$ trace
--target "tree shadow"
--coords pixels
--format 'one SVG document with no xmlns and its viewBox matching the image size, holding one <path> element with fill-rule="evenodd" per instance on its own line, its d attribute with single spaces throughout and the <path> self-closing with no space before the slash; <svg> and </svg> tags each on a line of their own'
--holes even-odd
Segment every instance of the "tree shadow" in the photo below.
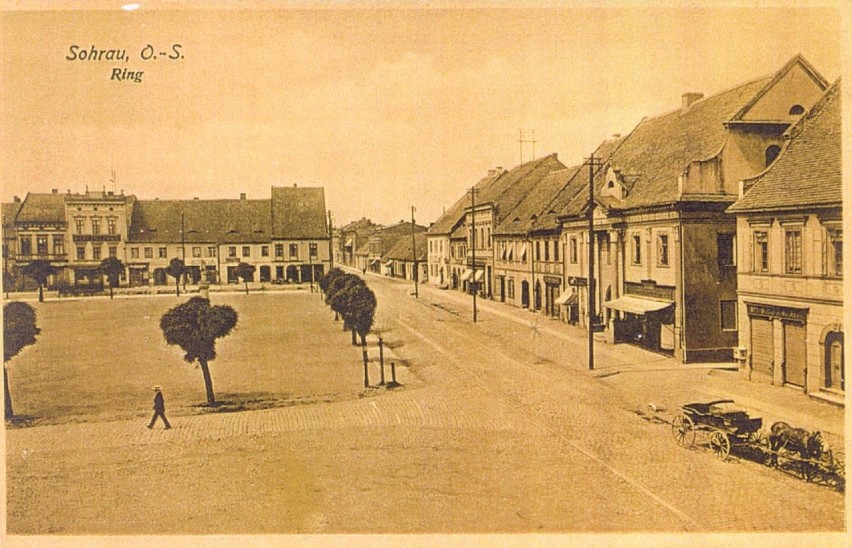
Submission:
<svg viewBox="0 0 852 548">
<path fill-rule="evenodd" d="M 24 428 L 34 426 L 40 423 L 43 417 L 32 415 L 15 415 L 10 418 L 6 418 L 5 421 L 7 427 L 14 428 Z"/>
</svg>

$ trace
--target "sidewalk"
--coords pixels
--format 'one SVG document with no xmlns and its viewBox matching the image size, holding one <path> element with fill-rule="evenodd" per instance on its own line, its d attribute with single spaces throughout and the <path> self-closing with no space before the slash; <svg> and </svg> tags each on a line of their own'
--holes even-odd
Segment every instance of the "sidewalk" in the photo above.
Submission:
<svg viewBox="0 0 852 548">
<path fill-rule="evenodd" d="M 595 377 L 617 383 L 620 389 L 632 393 L 637 399 L 646 395 L 646 401 L 669 401 L 667 413 L 672 414 L 682 405 L 703 397 L 707 402 L 716 399 L 731 399 L 754 414 L 764 418 L 764 427 L 768 430 L 773 422 L 783 421 L 797 427 L 826 432 L 843 439 L 845 435 L 845 408 L 811 398 L 800 390 L 754 382 L 740 378 L 736 362 L 683 364 L 674 359 L 630 344 L 612 345 L 596 339 L 594 345 L 596 362 L 594 372 L 588 373 Z M 489 315 L 512 321 L 532 331 L 552 346 L 563 351 L 557 363 L 575 367 L 579 364 L 586 365 L 588 339 L 585 329 L 502 303 L 478 299 L 477 304 L 480 321 L 487 320 Z M 471 296 L 452 290 L 442 290 L 422 283 L 419 295 L 454 303 L 471 310 Z M 568 357 L 576 359 L 574 363 L 565 364 Z M 637 377 L 647 377 L 643 382 L 637 382 Z"/>
</svg>

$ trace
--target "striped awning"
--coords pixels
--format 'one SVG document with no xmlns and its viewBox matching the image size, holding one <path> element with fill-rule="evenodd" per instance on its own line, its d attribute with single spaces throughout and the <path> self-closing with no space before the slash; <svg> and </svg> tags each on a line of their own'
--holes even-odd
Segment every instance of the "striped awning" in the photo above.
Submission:
<svg viewBox="0 0 852 548">
<path fill-rule="evenodd" d="M 473 273 L 473 271 L 469 269 L 465 270 L 465 271 L 460 278 L 460 281 L 465 281 L 469 280 Z"/>
<path fill-rule="evenodd" d="M 671 300 L 652 300 L 630 295 L 626 295 L 610 301 L 606 302 L 605 306 L 612 309 L 630 313 L 640 315 L 650 312 L 658 311 L 674 304 Z"/>
<path fill-rule="evenodd" d="M 554 304 L 559 305 L 563 305 L 568 306 L 572 305 L 576 303 L 578 299 L 578 293 L 569 290 L 562 293 L 554 302 Z"/>
</svg>

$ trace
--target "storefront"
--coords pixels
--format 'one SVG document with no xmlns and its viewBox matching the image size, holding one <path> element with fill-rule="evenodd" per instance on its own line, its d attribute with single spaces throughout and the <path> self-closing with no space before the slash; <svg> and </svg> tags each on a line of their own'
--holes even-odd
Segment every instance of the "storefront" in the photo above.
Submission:
<svg viewBox="0 0 852 548">
<path fill-rule="evenodd" d="M 669 300 L 655 300 L 633 295 L 624 295 L 618 298 L 605 302 L 604 307 L 616 312 L 617 316 L 612 317 L 607 328 L 614 343 L 628 342 L 642 345 L 651 350 L 673 353 L 674 345 L 673 327 L 674 321 L 674 303 Z"/>
</svg>

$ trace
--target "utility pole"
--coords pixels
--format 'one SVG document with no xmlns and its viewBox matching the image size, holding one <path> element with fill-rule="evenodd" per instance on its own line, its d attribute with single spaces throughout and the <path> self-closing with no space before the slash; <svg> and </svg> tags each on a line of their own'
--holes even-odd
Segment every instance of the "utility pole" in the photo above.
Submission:
<svg viewBox="0 0 852 548">
<path fill-rule="evenodd" d="M 471 250 L 472 254 L 471 267 L 471 276 L 469 286 L 472 290 L 473 304 L 473 322 L 476 323 L 477 319 L 477 309 L 476 298 L 477 294 L 476 279 L 476 239 L 475 216 L 475 197 L 479 190 L 472 186 L 470 190 L 471 198 Z"/>
<path fill-rule="evenodd" d="M 182 277 L 184 291 L 186 291 L 186 278 L 187 276 L 186 269 L 185 235 L 184 217 L 184 213 L 185 212 L 181 211 L 181 227 L 180 231 L 181 235 L 181 250 L 182 260 L 184 264 L 184 271 Z"/>
<path fill-rule="evenodd" d="M 415 211 L 415 207 L 411 205 L 411 222 L 412 252 L 413 268 L 412 275 L 414 280 L 415 294 L 415 298 L 419 298 L 418 289 L 418 277 L 416 251 L 415 224 L 415 220 L 414 215 Z"/>
<path fill-rule="evenodd" d="M 601 166 L 601 159 L 595 157 L 593 152 L 590 157 L 584 159 L 584 163 L 588 163 L 589 167 L 589 197 L 587 214 L 588 220 L 589 237 L 588 246 L 588 275 L 587 288 L 588 300 L 587 304 L 588 312 L 588 364 L 589 370 L 594 370 L 594 332 L 593 328 L 594 322 L 594 294 L 595 288 L 594 273 L 594 180 L 595 168 Z"/>
<path fill-rule="evenodd" d="M 537 142 L 535 139 L 535 130 L 518 129 L 519 134 L 518 138 L 520 158 L 520 164 L 523 164 L 523 148 L 524 144 L 528 143 L 532 145 L 532 159 L 535 160 L 535 143 Z"/>
</svg>

